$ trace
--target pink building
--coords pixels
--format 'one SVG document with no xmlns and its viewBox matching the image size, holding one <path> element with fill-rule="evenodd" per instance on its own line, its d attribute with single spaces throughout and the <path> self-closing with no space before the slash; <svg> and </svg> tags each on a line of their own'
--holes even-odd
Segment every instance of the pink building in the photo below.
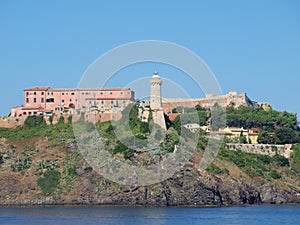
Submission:
<svg viewBox="0 0 300 225">
<path fill-rule="evenodd" d="M 100 112 L 111 112 L 115 111 L 118 112 L 122 110 L 130 103 L 134 101 L 134 92 L 129 88 L 61 88 L 39 87 L 32 88 L 24 89 L 24 103 L 22 107 L 16 107 L 12 109 L 11 116 L 17 117 L 35 115 L 50 115 L 54 112 L 59 112 L 72 109 L 98 110 Z"/>
</svg>

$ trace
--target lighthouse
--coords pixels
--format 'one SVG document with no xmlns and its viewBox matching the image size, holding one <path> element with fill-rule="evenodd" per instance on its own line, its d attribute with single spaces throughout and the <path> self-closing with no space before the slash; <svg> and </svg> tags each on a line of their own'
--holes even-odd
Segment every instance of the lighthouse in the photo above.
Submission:
<svg viewBox="0 0 300 225">
<path fill-rule="evenodd" d="M 162 81 L 158 75 L 158 73 L 156 70 L 153 75 L 151 80 L 150 81 L 150 108 L 155 111 L 160 110 L 162 110 L 162 104 L 161 89 Z"/>
<path fill-rule="evenodd" d="M 159 76 L 157 71 L 155 71 L 150 81 L 150 109 L 152 110 L 153 120 L 154 123 L 159 125 L 159 126 L 165 130 L 166 130 L 166 125 L 163 111 L 162 106 L 162 100 L 161 89 L 162 81 L 160 77 Z"/>
</svg>

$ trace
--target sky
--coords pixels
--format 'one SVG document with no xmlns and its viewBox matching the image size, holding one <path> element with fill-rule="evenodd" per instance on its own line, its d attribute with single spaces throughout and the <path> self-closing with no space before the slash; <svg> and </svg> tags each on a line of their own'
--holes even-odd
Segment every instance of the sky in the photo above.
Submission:
<svg viewBox="0 0 300 225">
<path fill-rule="evenodd" d="M 127 43 L 145 40 L 160 40 L 175 43 L 189 49 L 200 57 L 209 67 L 214 74 L 220 85 L 223 93 L 234 90 L 239 93 L 244 92 L 253 100 L 257 101 L 268 102 L 277 110 L 285 110 L 300 115 L 299 93 L 300 75 L 300 4 L 298 0 L 272 1 L 230 1 L 181 1 L 177 0 L 127 1 L 19 1 L 1 0 L 0 5 L 0 115 L 7 115 L 11 107 L 23 104 L 23 89 L 36 86 L 67 87 L 76 87 L 90 64 L 108 51 L 119 46 Z M 187 78 L 182 80 L 182 72 L 175 68 L 157 63 L 146 63 L 130 66 L 115 74 L 115 79 L 111 79 L 108 86 L 123 87 L 139 77 L 151 76 L 154 70 L 158 71 L 165 81 L 172 80 L 182 86 L 193 97 L 203 97 L 203 93 Z"/>
</svg>

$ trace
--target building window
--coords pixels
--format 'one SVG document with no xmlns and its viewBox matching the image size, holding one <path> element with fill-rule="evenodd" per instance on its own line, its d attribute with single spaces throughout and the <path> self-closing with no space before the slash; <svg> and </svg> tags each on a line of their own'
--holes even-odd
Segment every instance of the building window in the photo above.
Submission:
<svg viewBox="0 0 300 225">
<path fill-rule="evenodd" d="M 36 103 L 36 98 L 34 98 L 34 103 Z"/>
<path fill-rule="evenodd" d="M 44 92 L 41 92 L 41 95 L 44 95 Z"/>
<path fill-rule="evenodd" d="M 29 103 L 29 98 L 26 98 L 26 103 Z"/>
<path fill-rule="evenodd" d="M 41 102 L 44 103 L 44 98 L 41 98 Z"/>
<path fill-rule="evenodd" d="M 53 92 L 51 92 L 51 95 L 53 95 Z"/>
<path fill-rule="evenodd" d="M 100 95 L 103 95 L 103 92 L 100 92 Z"/>
<path fill-rule="evenodd" d="M 84 92 L 82 92 L 82 95 L 84 95 Z"/>
<path fill-rule="evenodd" d="M 112 92 L 110 92 L 110 95 L 112 95 Z"/>
<path fill-rule="evenodd" d="M 64 104 L 64 100 L 62 100 L 62 104 Z"/>
<path fill-rule="evenodd" d="M 46 102 L 51 103 L 49 102 L 54 102 L 54 98 L 48 98 L 50 99 L 46 99 Z"/>
<path fill-rule="evenodd" d="M 34 95 L 36 95 L 36 92 L 34 92 Z"/>
<path fill-rule="evenodd" d="M 123 95 L 123 92 L 120 92 L 121 95 Z"/>
<path fill-rule="evenodd" d="M 31 115 L 33 113 L 30 112 L 27 114 Z"/>
<path fill-rule="evenodd" d="M 27 97 L 29 94 L 29 92 L 26 92 Z"/>
<path fill-rule="evenodd" d="M 72 102 L 72 99 L 69 99 L 70 102 Z"/>
<path fill-rule="evenodd" d="M 89 95 L 89 92 L 84 93 L 87 95 Z"/>
<path fill-rule="evenodd" d="M 115 102 L 111 101 L 111 105 L 112 104 Z"/>
<path fill-rule="evenodd" d="M 104 101 L 101 101 L 101 104 L 104 104 Z"/>
<path fill-rule="evenodd" d="M 75 95 L 75 93 L 71 93 L 71 95 Z"/>
<path fill-rule="evenodd" d="M 64 93 L 61 94 L 64 95 Z"/>
</svg>

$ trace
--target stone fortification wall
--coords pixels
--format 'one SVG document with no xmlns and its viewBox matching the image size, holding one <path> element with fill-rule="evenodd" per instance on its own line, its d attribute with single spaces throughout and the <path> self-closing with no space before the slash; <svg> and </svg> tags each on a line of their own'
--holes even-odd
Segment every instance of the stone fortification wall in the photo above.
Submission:
<svg viewBox="0 0 300 225">
<path fill-rule="evenodd" d="M 83 116 L 85 116 L 85 121 L 86 121 L 94 123 L 115 120 L 115 121 L 121 119 L 123 113 L 119 112 L 115 112 L 117 113 L 87 113 Z M 14 117 L 10 117 L 4 116 L 6 117 L 0 117 L 0 128 L 14 128 L 18 126 L 22 126 L 27 117 L 17 117 L 19 118 Z M 61 113 L 57 113 L 53 115 L 52 125 L 53 124 L 57 124 L 61 116 L 64 118 L 65 123 L 67 123 L 70 116 L 72 116 L 72 121 L 75 122 L 79 120 L 81 116 L 81 114 Z M 50 117 L 48 116 L 44 116 L 44 120 L 46 121 L 46 124 L 50 125 Z"/>
<path fill-rule="evenodd" d="M 239 151 L 239 150 L 247 153 L 258 154 L 264 155 L 273 156 L 277 154 L 281 155 L 287 158 L 290 158 L 292 151 L 292 144 L 281 145 L 277 145 L 257 144 L 226 144 L 227 148 L 230 150 Z"/>
<path fill-rule="evenodd" d="M 7 128 L 12 128 L 23 125 L 26 118 L 18 118 L 3 116 L 1 116 L 0 119 L 0 127 Z"/>
<path fill-rule="evenodd" d="M 239 96 L 236 92 L 229 92 L 225 94 L 227 95 L 221 95 L 223 96 L 217 95 L 209 94 L 204 98 L 185 98 L 187 99 L 181 98 L 163 98 L 162 104 L 164 113 L 168 113 L 171 112 L 173 108 L 180 107 L 184 107 L 189 108 L 196 107 L 194 106 L 199 105 L 204 108 L 209 108 L 213 107 L 216 103 L 220 106 L 225 108 L 226 107 L 232 104 L 234 107 L 238 107 L 242 105 L 247 106 L 254 108 L 260 107 L 257 103 L 252 101 L 245 93 L 241 93 Z"/>
</svg>

